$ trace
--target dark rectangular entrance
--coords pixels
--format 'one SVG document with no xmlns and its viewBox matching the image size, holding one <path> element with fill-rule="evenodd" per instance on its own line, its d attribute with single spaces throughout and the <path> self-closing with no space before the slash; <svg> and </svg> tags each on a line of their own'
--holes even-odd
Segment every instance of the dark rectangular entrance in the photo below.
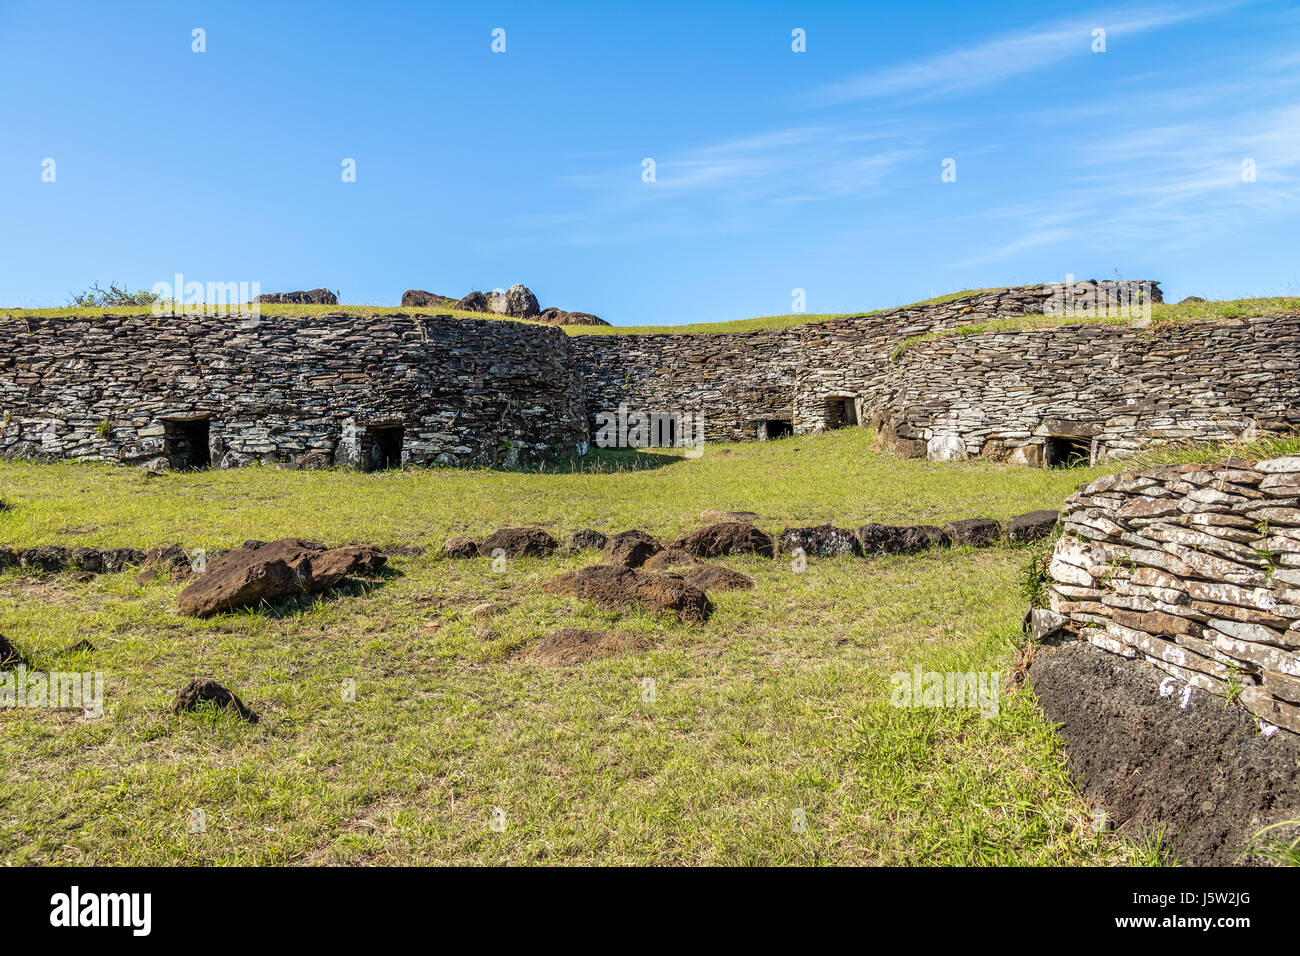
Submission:
<svg viewBox="0 0 1300 956">
<path fill-rule="evenodd" d="M 170 468 L 178 470 L 202 468 L 209 467 L 211 463 L 210 442 L 210 420 L 206 418 L 164 420 L 164 449 Z"/>
<path fill-rule="evenodd" d="M 856 409 L 856 400 L 850 396 L 827 399 L 826 412 L 826 428 L 831 429 L 858 424 Z"/>
<path fill-rule="evenodd" d="M 767 420 L 765 424 L 765 436 L 768 440 L 779 438 L 788 437 L 793 435 L 793 426 L 792 421 L 786 420 Z"/>
<path fill-rule="evenodd" d="M 367 426 L 362 443 L 362 469 L 367 472 L 400 468 L 401 464 L 404 439 L 404 428 L 398 424 L 389 426 Z"/>
<path fill-rule="evenodd" d="M 1070 467 L 1085 466 L 1091 464 L 1091 443 L 1090 439 L 1059 436 L 1048 437 L 1046 445 L 1046 464 L 1050 467 Z"/>
</svg>

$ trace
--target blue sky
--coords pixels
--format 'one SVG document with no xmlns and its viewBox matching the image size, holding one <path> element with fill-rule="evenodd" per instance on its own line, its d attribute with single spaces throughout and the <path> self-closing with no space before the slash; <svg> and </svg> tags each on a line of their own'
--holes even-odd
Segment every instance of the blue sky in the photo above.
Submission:
<svg viewBox="0 0 1300 956">
<path fill-rule="evenodd" d="M 57 306 L 96 280 L 146 288 L 177 273 L 199 282 L 260 282 L 263 292 L 329 286 L 350 303 L 393 304 L 411 286 L 451 295 L 525 282 L 545 305 L 595 312 L 618 324 L 706 321 L 791 312 L 793 289 L 804 289 L 809 313 L 884 307 L 965 288 L 1091 276 L 1161 279 L 1168 299 L 1300 293 L 1300 5 L 1270 1 L 1097 6 L 1045 3 L 523 3 L 0 3 L 0 306 Z M 806 53 L 791 50 L 793 29 L 806 31 Z M 205 30 L 206 53 L 191 51 L 194 28 Z M 491 51 L 493 29 L 505 29 L 505 53 Z M 356 160 L 356 183 L 341 180 L 344 159 Z M 1096 28 L 1106 30 L 1104 54 L 1091 51 Z M 55 159 L 55 182 L 42 182 L 44 159 Z M 643 182 L 643 159 L 655 160 L 655 182 Z M 1255 181 L 1243 182 L 1242 161 L 1254 160 Z M 955 182 L 941 180 L 947 158 L 955 160 Z"/>
</svg>

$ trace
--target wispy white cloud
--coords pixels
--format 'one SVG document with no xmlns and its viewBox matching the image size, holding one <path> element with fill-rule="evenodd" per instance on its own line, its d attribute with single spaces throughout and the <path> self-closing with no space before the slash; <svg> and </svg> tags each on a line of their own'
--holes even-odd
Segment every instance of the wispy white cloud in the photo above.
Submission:
<svg viewBox="0 0 1300 956">
<path fill-rule="evenodd" d="M 1104 28 L 1108 41 L 1170 26 L 1223 12 L 1239 3 L 1222 3 L 1202 6 L 1168 6 L 1102 11 L 1064 21 L 1000 35 L 964 48 L 867 72 L 823 87 L 811 94 L 808 100 L 821 105 L 834 105 L 857 101 L 910 97 L 923 98 L 973 92 L 1017 76 L 1057 65 L 1071 57 L 1090 55 L 1093 28 Z"/>
</svg>

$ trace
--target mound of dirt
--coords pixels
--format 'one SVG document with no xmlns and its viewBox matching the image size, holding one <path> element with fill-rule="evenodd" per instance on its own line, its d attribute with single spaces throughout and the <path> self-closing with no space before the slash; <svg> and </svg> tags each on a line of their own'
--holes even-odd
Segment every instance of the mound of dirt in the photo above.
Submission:
<svg viewBox="0 0 1300 956">
<path fill-rule="evenodd" d="M 608 538 L 603 548 L 602 559 L 607 564 L 639 569 L 649 559 L 663 550 L 662 546 L 655 538 L 644 531 L 633 529 L 616 534 Z"/>
<path fill-rule="evenodd" d="M 509 528 L 501 529 L 492 534 L 479 545 L 479 555 L 483 557 L 492 557 L 495 549 L 502 549 L 507 558 L 546 556 L 554 553 L 558 546 L 553 537 L 541 528 L 531 527 L 527 528 Z"/>
<path fill-rule="evenodd" d="M 688 552 L 680 549 L 669 548 L 659 552 L 645 562 L 642 568 L 647 571 L 667 571 L 672 569 L 695 564 L 695 557 Z"/>
<path fill-rule="evenodd" d="M 773 541 L 768 535 L 750 524 L 738 522 L 721 522 L 699 530 L 673 543 L 672 548 L 684 550 L 700 557 L 715 557 L 731 554 L 753 553 L 766 557 L 774 557 Z"/>
<path fill-rule="evenodd" d="M 465 559 L 477 557 L 479 553 L 479 545 L 468 537 L 455 536 L 446 539 L 441 548 L 441 556 L 451 559 Z"/>
<path fill-rule="evenodd" d="M 214 680 L 207 678 L 199 678 L 177 693 L 169 706 L 169 712 L 178 713 L 195 710 L 203 703 L 210 702 L 219 708 L 233 708 L 240 718 L 251 723 L 258 723 L 259 715 L 249 709 L 239 697 Z"/>
<path fill-rule="evenodd" d="M 754 585 L 753 579 L 745 574 L 717 565 L 700 564 L 690 568 L 683 576 L 686 583 L 704 591 L 722 591 L 752 589 Z"/>
<path fill-rule="evenodd" d="M 1037 649 L 1027 674 L 1048 720 L 1059 723 L 1069 768 L 1085 795 L 1106 811 L 1112 824 L 1131 836 L 1148 834 L 1163 826 L 1168 844 L 1183 863 L 1197 865 L 1239 865 L 1253 835 L 1272 823 L 1300 818 L 1300 738 L 1282 731 L 1264 737 L 1256 720 L 1238 706 L 1225 706 L 1224 699 L 1180 683 L 1147 662 L 1123 659 L 1079 640 Z"/>
<path fill-rule="evenodd" d="M 596 565 L 565 573 L 543 585 L 544 590 L 551 594 L 584 598 L 605 609 L 621 609 L 639 606 L 657 613 L 674 613 L 683 621 L 704 622 L 712 612 L 712 606 L 704 592 L 674 575 L 646 573 L 620 566 Z"/>
<path fill-rule="evenodd" d="M 524 654 L 525 659 L 540 666 L 551 667 L 572 666 L 596 659 L 615 657 L 628 653 L 638 653 L 649 649 L 650 643 L 645 637 L 626 631 L 597 631 L 567 628 L 552 633 Z"/>
</svg>

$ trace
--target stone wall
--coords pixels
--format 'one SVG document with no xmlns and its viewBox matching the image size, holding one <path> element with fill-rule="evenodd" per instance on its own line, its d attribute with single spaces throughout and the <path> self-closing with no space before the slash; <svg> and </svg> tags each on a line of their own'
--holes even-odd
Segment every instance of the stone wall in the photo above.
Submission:
<svg viewBox="0 0 1300 956">
<path fill-rule="evenodd" d="M 504 321 L 470 321 L 444 316 L 326 316 L 307 319 L 263 315 L 257 319 L 141 316 L 84 318 L 38 318 L 7 321 L 0 351 L 0 456 L 114 461 L 151 467 L 202 465 L 229 467 L 256 462 L 387 467 L 402 463 L 453 465 L 517 464 L 574 453 L 587 438 L 580 385 L 569 338 L 559 329 Z"/>
<path fill-rule="evenodd" d="M 574 344 L 582 369 L 585 400 L 594 435 L 596 415 L 623 406 L 648 412 L 703 414 L 708 441 L 739 441 L 767 437 L 768 423 L 783 422 L 797 435 L 846 424 L 871 422 L 895 390 L 896 369 L 890 363 L 891 352 L 908 336 L 959 328 L 995 318 L 1058 311 L 1064 307 L 1083 310 L 1161 301 L 1158 283 L 1142 281 L 1120 283 L 1088 281 L 1070 285 L 1051 284 L 970 294 L 936 304 L 912 306 L 783 329 L 744 333 L 628 336 L 598 335 L 576 337 Z"/>
<path fill-rule="evenodd" d="M 1034 629 L 1041 638 L 1063 629 L 1109 653 L 1150 663 L 1170 676 L 1161 693 L 1185 693 L 1188 686 L 1232 698 L 1268 725 L 1300 733 L 1300 458 L 1292 457 L 1254 463 L 1234 459 L 1217 464 L 1180 464 L 1104 477 L 1071 496 L 1062 518 L 1064 533 L 1056 545 L 1049 569 L 1048 608 L 1033 611 Z"/>
<path fill-rule="evenodd" d="M 1053 447 L 1074 448 L 1093 461 L 1104 455 L 1119 456 L 1156 443 L 1253 440 L 1258 432 L 1290 432 L 1300 425 L 1300 315 L 1176 325 L 1070 325 L 1046 329 L 940 337 L 916 343 L 899 356 L 887 399 L 889 430 L 913 452 L 927 451 L 932 458 L 959 458 L 978 455 L 1025 464 L 1049 464 Z"/>
</svg>

